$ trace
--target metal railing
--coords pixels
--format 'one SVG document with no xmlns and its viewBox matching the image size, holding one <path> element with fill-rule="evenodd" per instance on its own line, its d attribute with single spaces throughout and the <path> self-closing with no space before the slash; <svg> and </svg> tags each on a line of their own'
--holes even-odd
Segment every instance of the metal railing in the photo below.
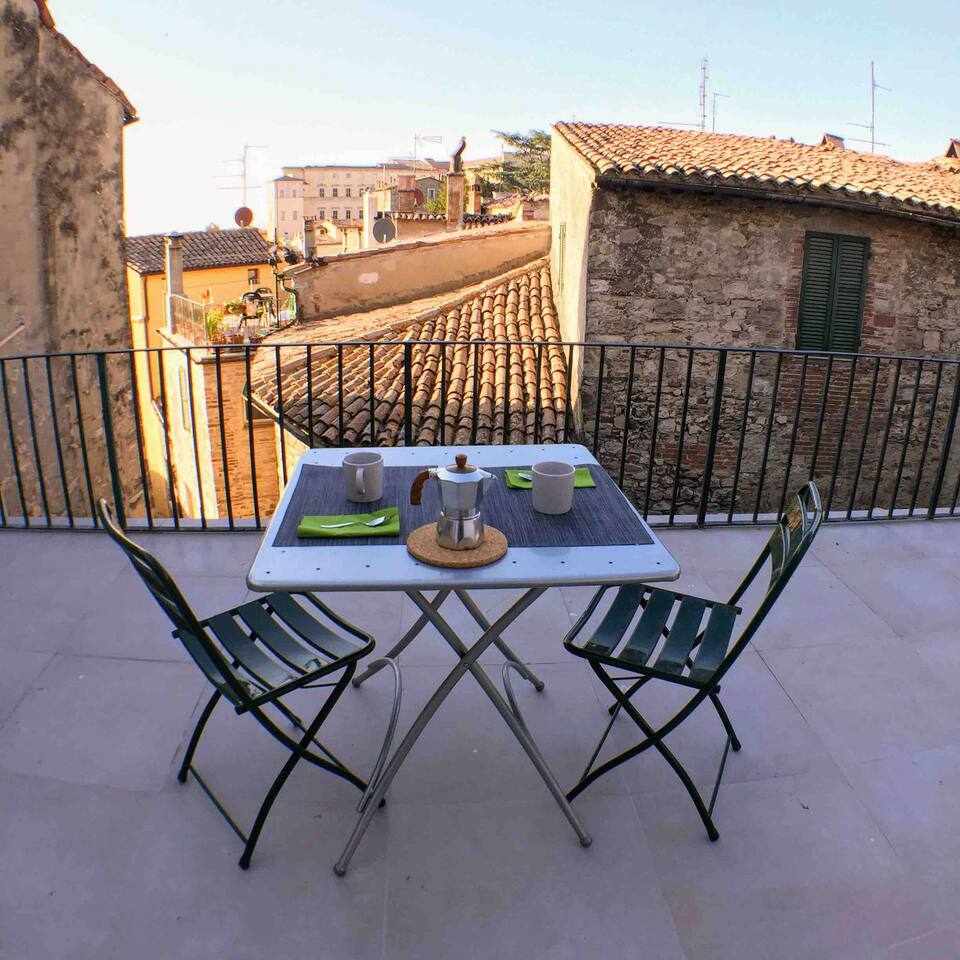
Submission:
<svg viewBox="0 0 960 960">
<path fill-rule="evenodd" d="M 259 314 L 229 313 L 224 310 L 225 304 L 201 303 L 177 294 L 171 294 L 169 298 L 171 310 L 171 332 L 191 343 L 201 345 L 230 345 L 257 342 L 289 321 L 289 311 L 284 310 L 276 314 L 270 309 L 265 309 Z"/>
<path fill-rule="evenodd" d="M 0 358 L 0 528 L 85 529 L 96 527 L 94 501 L 106 495 L 127 529 L 263 530 L 299 453 L 308 445 L 431 444 L 577 442 L 587 445 L 651 524 L 711 526 L 774 520 L 790 491 L 812 477 L 820 484 L 830 521 L 955 517 L 960 493 L 960 444 L 956 439 L 960 392 L 960 360 L 907 356 L 831 354 L 761 348 L 743 349 L 674 344 L 404 341 L 273 344 L 175 348 L 93 351 Z"/>
</svg>

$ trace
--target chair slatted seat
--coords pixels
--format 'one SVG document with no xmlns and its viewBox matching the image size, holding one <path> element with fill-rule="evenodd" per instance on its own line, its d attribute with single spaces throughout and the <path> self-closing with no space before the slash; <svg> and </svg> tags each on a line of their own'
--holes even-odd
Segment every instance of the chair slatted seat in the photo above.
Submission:
<svg viewBox="0 0 960 960">
<path fill-rule="evenodd" d="M 601 587 L 563 641 L 568 652 L 585 659 L 612 696 L 611 717 L 579 780 L 566 796 L 570 801 L 597 779 L 652 746 L 664 757 L 684 784 L 712 840 L 719 838 L 712 815 L 729 750 L 740 751 L 741 745 L 719 697 L 721 679 L 739 657 L 786 586 L 812 542 L 824 517 L 816 484 L 810 480 L 790 501 L 761 553 L 727 602 L 711 600 L 637 584 L 619 586 L 610 605 L 585 643 L 577 643 L 610 587 Z M 707 698 L 712 702 L 727 735 L 709 805 L 704 802 L 688 773 L 662 741 Z M 686 705 L 658 728 L 647 722 L 631 700 L 646 683 L 656 680 L 682 685 L 695 691 Z M 608 735 L 622 709 L 645 735 L 638 744 L 595 766 Z M 759 607 L 739 635 L 734 634 L 741 599 L 769 560 L 771 578 Z M 614 677 L 607 672 L 608 667 L 620 668 L 627 675 Z M 627 690 L 617 685 L 629 680 Z"/>
<path fill-rule="evenodd" d="M 374 649 L 374 639 L 338 615 L 311 594 L 273 593 L 199 621 L 173 579 L 157 559 L 122 533 L 105 499 L 98 502 L 98 514 L 105 530 L 122 549 L 147 588 L 174 625 L 173 636 L 180 641 L 214 689 L 195 726 L 178 773 L 179 782 L 185 783 L 190 772 L 245 845 L 239 864 L 246 870 L 274 800 L 298 761 L 304 759 L 352 784 L 364 793 L 363 804 L 369 797 L 368 785 L 316 738 L 320 727 L 349 684 L 360 659 Z M 220 698 L 228 699 L 237 714 L 249 714 L 291 753 L 265 796 L 249 835 L 243 832 L 191 762 L 206 724 Z M 301 719 L 281 698 L 296 690 L 315 687 L 332 688 L 310 724 Z M 395 677 L 394 708 L 375 773 L 382 765 L 396 726 L 401 689 L 398 664 L 388 660 Z M 265 708 L 274 708 L 286 722 L 302 733 L 302 738 L 293 738 Z"/>
<path fill-rule="evenodd" d="M 604 663 L 658 676 L 683 679 L 691 685 L 709 684 L 710 676 L 705 670 L 710 660 L 704 660 L 699 667 L 689 662 L 689 656 L 702 637 L 709 637 L 711 657 L 721 650 L 725 653 L 740 608 L 718 602 L 681 594 L 665 589 L 630 585 L 620 589 L 609 610 L 595 632 L 580 650 L 583 656 L 601 656 Z M 639 618 L 632 632 L 630 626 L 639 613 Z M 697 655 L 698 662 L 703 655 L 702 648 Z M 700 630 L 706 614 L 706 625 Z M 672 623 L 666 628 L 672 614 Z"/>
</svg>

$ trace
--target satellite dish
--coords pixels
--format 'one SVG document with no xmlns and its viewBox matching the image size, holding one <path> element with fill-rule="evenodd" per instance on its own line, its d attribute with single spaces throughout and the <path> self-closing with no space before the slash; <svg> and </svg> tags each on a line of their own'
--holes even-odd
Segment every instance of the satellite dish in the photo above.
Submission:
<svg viewBox="0 0 960 960">
<path fill-rule="evenodd" d="M 372 230 L 375 239 L 380 243 L 386 243 L 394 239 L 396 235 L 396 229 L 392 220 L 383 218 L 375 221 Z"/>
<path fill-rule="evenodd" d="M 418 188 L 414 190 L 414 202 L 417 207 L 423 205 L 425 199 L 423 191 Z"/>
<path fill-rule="evenodd" d="M 235 222 L 239 227 L 244 228 L 249 227 L 253 221 L 253 213 L 250 208 L 243 206 L 235 210 L 234 218 Z"/>
</svg>

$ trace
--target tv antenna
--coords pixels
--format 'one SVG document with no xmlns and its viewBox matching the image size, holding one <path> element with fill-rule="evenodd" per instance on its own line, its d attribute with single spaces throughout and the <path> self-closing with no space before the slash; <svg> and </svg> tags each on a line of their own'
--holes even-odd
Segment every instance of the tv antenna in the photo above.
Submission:
<svg viewBox="0 0 960 960">
<path fill-rule="evenodd" d="M 432 135 L 414 134 L 413 164 L 415 169 L 418 158 L 419 146 L 426 143 L 441 144 L 443 140 L 442 136 L 436 135 Z"/>
<path fill-rule="evenodd" d="M 712 119 L 711 128 L 712 132 L 716 132 L 717 128 L 718 98 L 730 99 L 730 95 L 718 92 L 714 92 L 712 95 Z"/>
<path fill-rule="evenodd" d="M 707 112 L 709 69 L 708 58 L 704 57 L 701 62 L 700 74 L 699 93 L 700 117 L 699 126 L 700 132 L 705 132 L 707 127 Z"/>
<path fill-rule="evenodd" d="M 239 179 L 240 183 L 227 186 L 221 186 L 217 189 L 226 190 L 240 190 L 242 194 L 242 206 L 246 208 L 248 199 L 248 190 L 261 188 L 262 184 L 250 186 L 248 182 L 249 160 L 249 151 L 267 149 L 266 145 L 256 145 L 244 144 L 240 157 L 228 159 L 223 163 L 234 163 L 240 165 L 238 171 L 222 175 L 218 179 Z"/>
<path fill-rule="evenodd" d="M 848 125 L 856 126 L 868 130 L 870 134 L 869 139 L 848 138 L 856 142 L 870 143 L 871 153 L 875 152 L 875 146 L 887 146 L 891 144 L 876 140 L 876 119 L 877 91 L 892 92 L 891 88 L 883 86 L 876 82 L 875 62 L 871 59 L 870 66 L 870 124 L 850 122 Z"/>
</svg>

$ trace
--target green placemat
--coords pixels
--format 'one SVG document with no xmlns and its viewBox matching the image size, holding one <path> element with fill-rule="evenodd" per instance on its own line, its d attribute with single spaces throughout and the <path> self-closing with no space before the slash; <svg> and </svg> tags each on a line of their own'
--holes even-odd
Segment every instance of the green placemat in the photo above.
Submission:
<svg viewBox="0 0 960 960">
<path fill-rule="evenodd" d="M 513 489 L 522 489 L 527 490 L 532 488 L 532 480 L 528 480 L 520 476 L 521 471 L 530 473 L 531 467 L 505 468 L 506 485 Z M 588 466 L 579 466 L 575 468 L 574 483 L 575 488 L 591 488 L 597 486 Z"/>
<path fill-rule="evenodd" d="M 370 513 L 341 515 L 311 516 L 302 516 L 297 528 L 297 536 L 303 538 L 326 538 L 361 537 L 383 535 L 398 536 L 400 531 L 400 522 L 399 509 L 395 507 L 388 507 Z M 365 523 L 381 516 L 387 516 L 385 522 L 376 526 L 370 526 Z M 351 521 L 347 526 L 331 527 L 324 526 Z"/>
</svg>

